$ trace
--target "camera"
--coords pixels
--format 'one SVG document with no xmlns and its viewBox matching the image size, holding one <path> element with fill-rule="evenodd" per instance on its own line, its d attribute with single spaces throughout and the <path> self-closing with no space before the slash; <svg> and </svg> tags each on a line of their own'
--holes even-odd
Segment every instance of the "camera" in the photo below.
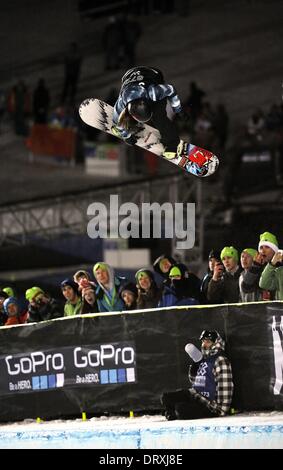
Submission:
<svg viewBox="0 0 283 470">
<path fill-rule="evenodd" d="M 215 267 L 221 267 L 220 274 L 219 272 L 218 279 L 223 280 L 224 272 L 225 269 L 223 263 L 220 261 L 216 263 Z"/>
<path fill-rule="evenodd" d="M 224 266 L 222 262 L 218 262 L 217 261 L 216 266 L 220 266 L 222 270 L 223 272 L 225 268 L 224 267 Z"/>
</svg>

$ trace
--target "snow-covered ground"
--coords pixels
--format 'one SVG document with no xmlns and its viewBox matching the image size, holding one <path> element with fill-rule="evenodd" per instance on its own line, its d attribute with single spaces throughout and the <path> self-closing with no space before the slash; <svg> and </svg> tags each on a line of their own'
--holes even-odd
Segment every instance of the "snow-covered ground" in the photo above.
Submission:
<svg viewBox="0 0 283 470">
<path fill-rule="evenodd" d="M 104 417 L 87 419 L 65 420 L 57 420 L 46 422 L 31 420 L 15 423 L 0 424 L 0 448 L 33 448 L 46 449 L 67 448 L 82 449 L 86 448 L 99 449 L 225 449 L 242 449 L 246 448 L 269 449 L 283 449 L 283 412 L 272 412 L 270 413 L 246 413 L 223 418 L 218 418 L 194 420 L 178 420 L 169 422 L 161 415 L 134 417 Z"/>
</svg>

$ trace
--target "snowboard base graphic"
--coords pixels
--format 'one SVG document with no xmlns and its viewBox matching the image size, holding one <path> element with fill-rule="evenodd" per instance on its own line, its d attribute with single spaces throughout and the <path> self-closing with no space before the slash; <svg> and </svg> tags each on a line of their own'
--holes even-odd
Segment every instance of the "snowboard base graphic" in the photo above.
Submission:
<svg viewBox="0 0 283 470">
<path fill-rule="evenodd" d="M 190 143 L 184 143 L 182 154 L 174 158 L 167 161 L 178 166 L 186 172 L 199 177 L 206 177 L 211 175 L 217 170 L 219 163 L 218 158 L 211 152 Z M 79 114 L 82 120 L 88 125 L 113 135 L 111 128 L 113 125 L 112 119 L 113 113 L 113 107 L 99 99 L 91 98 L 83 101 L 79 107 Z M 165 159 L 163 155 L 165 149 L 161 141 L 161 136 L 158 130 L 146 124 L 141 124 L 138 131 L 134 134 L 137 140 L 136 145 L 155 154 Z"/>
</svg>

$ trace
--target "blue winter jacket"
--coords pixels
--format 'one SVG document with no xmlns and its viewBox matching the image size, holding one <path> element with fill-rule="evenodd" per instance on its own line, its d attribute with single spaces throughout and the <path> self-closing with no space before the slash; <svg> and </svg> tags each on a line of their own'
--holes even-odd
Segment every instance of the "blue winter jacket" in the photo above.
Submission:
<svg viewBox="0 0 283 470">
<path fill-rule="evenodd" d="M 120 311 L 125 310 L 125 305 L 123 301 L 119 295 L 119 290 L 123 279 L 115 276 L 114 280 L 115 288 L 115 293 L 112 288 L 111 299 L 104 291 L 101 286 L 98 286 L 96 290 L 97 302 L 99 312 Z"/>
<path fill-rule="evenodd" d="M 131 136 L 131 132 L 123 127 L 118 125 L 119 117 L 122 112 L 127 106 L 131 101 L 142 98 L 150 100 L 155 102 L 168 98 L 169 101 L 174 112 L 177 113 L 181 111 L 181 103 L 179 98 L 174 87 L 169 84 L 165 84 L 151 85 L 145 86 L 141 83 L 139 84 L 133 83 L 135 84 L 130 84 L 123 88 L 114 107 L 113 118 L 113 123 L 117 128 L 123 138 L 127 138 Z"/>
</svg>

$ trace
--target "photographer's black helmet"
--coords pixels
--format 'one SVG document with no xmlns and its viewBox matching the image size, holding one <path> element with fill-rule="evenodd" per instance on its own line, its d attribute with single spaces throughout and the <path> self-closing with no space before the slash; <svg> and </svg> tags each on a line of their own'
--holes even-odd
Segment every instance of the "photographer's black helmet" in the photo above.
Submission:
<svg viewBox="0 0 283 470">
<path fill-rule="evenodd" d="M 203 341 L 203 340 L 207 339 L 215 343 L 217 339 L 219 336 L 218 332 L 215 330 L 203 330 L 199 338 L 199 340 Z"/>
<path fill-rule="evenodd" d="M 152 111 L 151 106 L 149 100 L 141 98 L 142 99 L 138 99 L 131 101 L 128 105 L 128 110 L 130 114 L 136 121 L 141 122 L 146 122 L 150 120 L 152 116 Z"/>
</svg>

